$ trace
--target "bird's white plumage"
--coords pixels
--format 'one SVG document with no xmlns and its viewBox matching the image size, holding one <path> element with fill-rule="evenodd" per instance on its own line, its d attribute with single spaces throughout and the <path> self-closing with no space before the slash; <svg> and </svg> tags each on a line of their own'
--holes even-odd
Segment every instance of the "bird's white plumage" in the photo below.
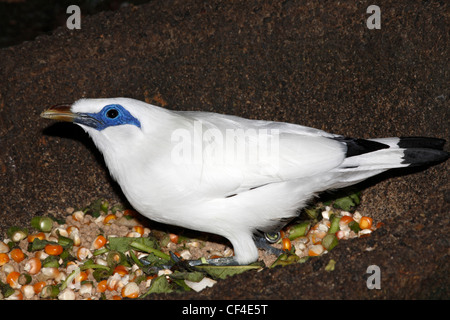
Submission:
<svg viewBox="0 0 450 320">
<path fill-rule="evenodd" d="M 116 179 L 130 203 L 144 216 L 157 221 L 221 235 L 229 239 L 234 248 L 236 261 L 243 264 L 255 261 L 258 255 L 252 236 L 255 231 L 273 231 L 282 226 L 284 221 L 295 216 L 298 208 L 302 207 L 313 195 L 324 190 L 353 184 L 390 168 L 401 166 L 402 149 L 385 149 L 346 159 L 346 144 L 334 138 L 339 136 L 315 129 L 293 124 L 245 119 L 237 117 L 203 112 L 175 112 L 127 98 L 108 99 L 82 99 L 73 104 L 70 110 L 75 113 L 97 113 L 106 105 L 119 104 L 141 123 L 141 127 L 129 124 L 111 126 L 101 130 L 82 125 L 103 154 L 111 175 Z M 241 131 L 247 134 L 233 136 L 225 142 L 233 148 L 242 147 L 253 157 L 251 161 L 225 161 L 223 156 L 232 149 L 224 149 L 224 143 L 219 139 Z M 269 153 L 259 152 L 267 149 L 267 140 L 276 139 L 276 152 Z M 396 138 L 377 140 L 396 148 Z M 184 153 L 173 151 L 183 143 Z M 186 154 L 189 149 L 190 157 L 183 158 Z"/>
</svg>

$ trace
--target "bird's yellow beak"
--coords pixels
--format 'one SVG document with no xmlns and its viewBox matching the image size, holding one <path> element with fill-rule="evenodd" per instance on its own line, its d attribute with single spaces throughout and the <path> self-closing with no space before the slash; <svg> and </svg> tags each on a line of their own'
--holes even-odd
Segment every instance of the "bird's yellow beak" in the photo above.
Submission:
<svg viewBox="0 0 450 320">
<path fill-rule="evenodd" d="M 69 105 L 55 105 L 46 110 L 42 112 L 40 116 L 43 118 L 61 121 L 72 122 L 78 117 L 78 115 L 70 110 L 71 106 Z"/>
<path fill-rule="evenodd" d="M 39 115 L 43 118 L 55 120 L 59 121 L 72 122 L 78 124 L 83 125 L 97 129 L 104 125 L 103 121 L 99 118 L 95 117 L 95 114 L 85 113 L 76 113 L 71 111 L 71 105 L 55 105 L 46 110 Z"/>
</svg>

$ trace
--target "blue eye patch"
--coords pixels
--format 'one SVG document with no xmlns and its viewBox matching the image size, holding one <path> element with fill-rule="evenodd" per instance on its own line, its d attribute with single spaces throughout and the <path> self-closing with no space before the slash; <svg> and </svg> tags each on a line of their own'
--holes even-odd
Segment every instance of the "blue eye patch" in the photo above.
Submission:
<svg viewBox="0 0 450 320">
<path fill-rule="evenodd" d="M 134 125 L 139 128 L 142 128 L 139 120 L 134 117 L 122 106 L 118 104 L 112 104 L 104 107 L 100 112 L 96 113 L 79 113 L 73 122 L 88 126 L 96 129 L 100 131 L 106 128 L 113 126 L 124 125 L 128 124 L 130 125 Z"/>
</svg>

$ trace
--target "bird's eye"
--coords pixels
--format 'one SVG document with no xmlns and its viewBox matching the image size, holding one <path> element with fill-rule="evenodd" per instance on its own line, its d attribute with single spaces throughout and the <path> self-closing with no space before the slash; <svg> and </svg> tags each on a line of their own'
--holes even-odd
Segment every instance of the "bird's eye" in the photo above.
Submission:
<svg viewBox="0 0 450 320">
<path fill-rule="evenodd" d="M 111 109 L 107 111 L 106 116 L 111 119 L 112 119 L 116 118 L 119 114 L 119 112 L 115 109 Z"/>
</svg>

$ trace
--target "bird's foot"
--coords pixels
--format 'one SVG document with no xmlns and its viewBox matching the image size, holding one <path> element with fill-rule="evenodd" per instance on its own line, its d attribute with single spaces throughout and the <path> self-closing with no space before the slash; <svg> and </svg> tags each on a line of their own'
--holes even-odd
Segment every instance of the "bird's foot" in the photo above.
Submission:
<svg viewBox="0 0 450 320">
<path fill-rule="evenodd" d="M 209 259 L 201 258 L 203 259 L 191 260 L 187 260 L 185 261 L 180 258 L 177 256 L 172 252 L 170 252 L 171 257 L 174 262 L 177 263 L 187 263 L 188 265 L 192 267 L 202 265 L 224 266 L 237 266 L 240 264 L 233 258 L 235 257 L 225 257 Z"/>
<path fill-rule="evenodd" d="M 281 237 L 280 233 L 279 232 L 277 233 L 265 233 L 265 237 L 256 237 L 255 239 L 255 243 L 258 248 L 264 250 L 273 255 L 277 256 L 281 255 L 284 251 L 280 249 L 271 246 L 270 243 L 274 243 L 278 241 Z"/>
</svg>

